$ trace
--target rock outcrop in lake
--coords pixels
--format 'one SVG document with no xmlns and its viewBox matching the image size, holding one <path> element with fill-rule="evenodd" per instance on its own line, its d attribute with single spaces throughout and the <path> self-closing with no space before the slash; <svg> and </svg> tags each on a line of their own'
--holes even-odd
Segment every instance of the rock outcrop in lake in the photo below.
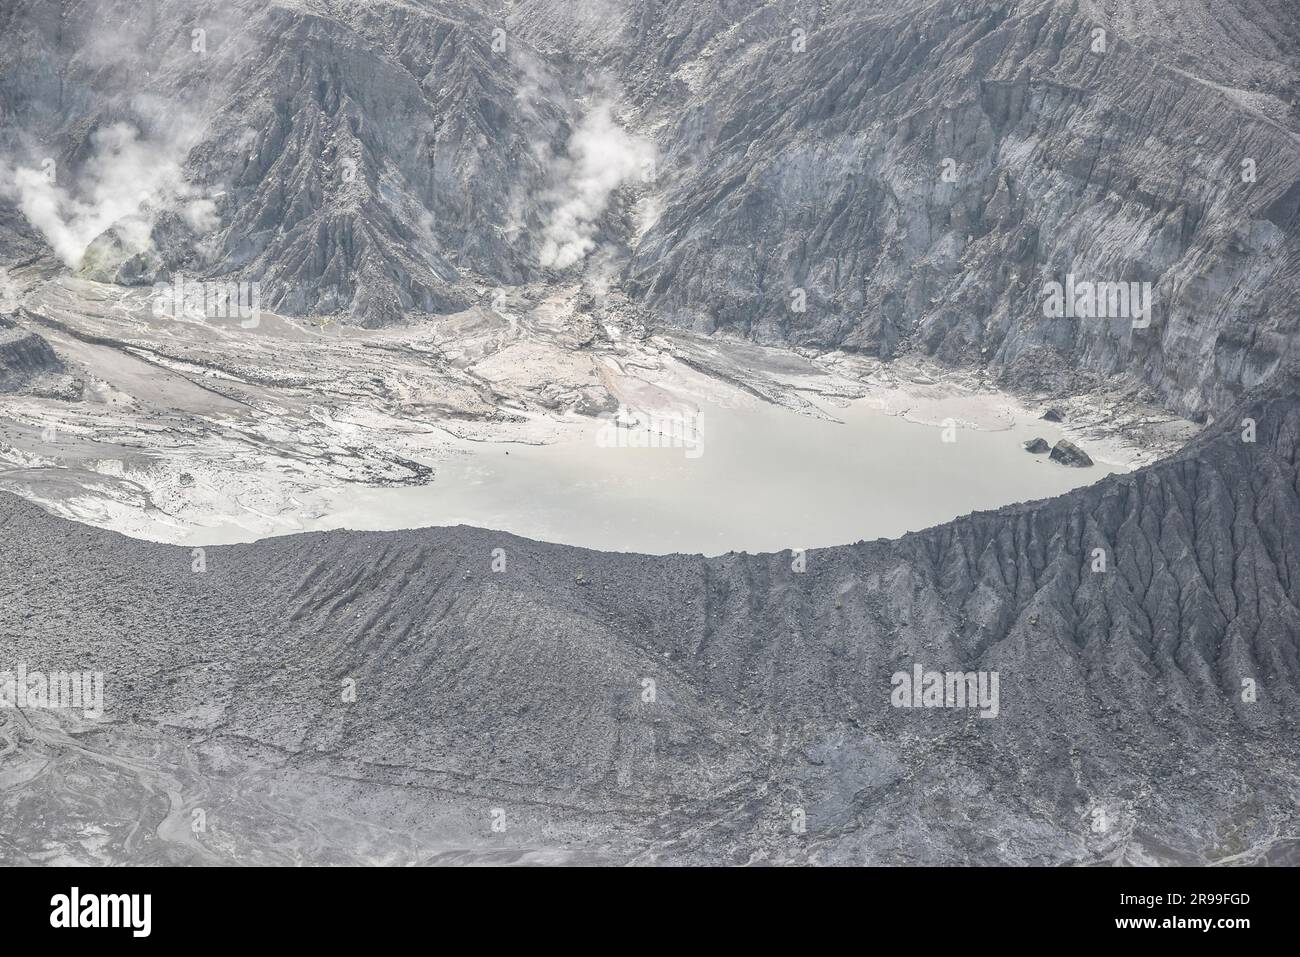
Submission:
<svg viewBox="0 0 1300 957">
<path fill-rule="evenodd" d="M 1065 466 L 1080 468 L 1091 467 L 1094 463 L 1090 456 L 1076 445 L 1065 439 L 1061 439 L 1052 448 L 1049 456 L 1051 460 Z"/>
</svg>

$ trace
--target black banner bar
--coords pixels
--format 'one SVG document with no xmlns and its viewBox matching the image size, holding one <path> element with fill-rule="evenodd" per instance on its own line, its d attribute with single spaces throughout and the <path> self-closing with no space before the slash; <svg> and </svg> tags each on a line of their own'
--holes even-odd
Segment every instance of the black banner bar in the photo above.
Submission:
<svg viewBox="0 0 1300 957">
<path fill-rule="evenodd" d="M 1198 938 L 1226 948 L 1295 930 L 1294 870 L 1278 869 L 844 869 L 775 874 L 769 870 L 665 869 L 598 876 L 590 869 L 548 874 L 540 883 L 523 868 L 507 876 L 478 869 L 453 875 L 438 869 L 120 869 L 52 868 L 1 871 L 7 944 L 33 937 L 54 940 L 76 933 L 78 944 L 113 940 L 129 946 L 201 940 L 205 943 L 277 942 L 367 945 L 381 936 L 474 927 L 522 931 L 561 926 L 615 929 L 620 921 L 630 933 L 679 933 L 689 925 L 699 937 L 766 937 L 774 919 L 793 930 L 856 923 L 856 933 L 876 938 L 902 926 L 933 932 L 945 947 L 959 940 L 1087 942 L 1097 940 L 1179 943 Z"/>
</svg>

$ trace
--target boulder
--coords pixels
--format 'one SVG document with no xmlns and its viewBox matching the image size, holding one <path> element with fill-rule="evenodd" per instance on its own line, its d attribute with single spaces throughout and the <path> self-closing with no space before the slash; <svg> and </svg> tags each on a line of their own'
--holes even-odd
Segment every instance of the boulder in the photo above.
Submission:
<svg viewBox="0 0 1300 957">
<path fill-rule="evenodd" d="M 1062 439 L 1051 449 L 1050 458 L 1060 464 L 1072 467 L 1089 467 L 1094 464 L 1092 459 L 1081 449 L 1068 440 Z"/>
<path fill-rule="evenodd" d="M 45 339 L 33 332 L 19 326 L 11 319 L 0 315 L 0 394 L 9 394 L 22 392 L 43 376 L 63 371 L 63 364 Z"/>
</svg>

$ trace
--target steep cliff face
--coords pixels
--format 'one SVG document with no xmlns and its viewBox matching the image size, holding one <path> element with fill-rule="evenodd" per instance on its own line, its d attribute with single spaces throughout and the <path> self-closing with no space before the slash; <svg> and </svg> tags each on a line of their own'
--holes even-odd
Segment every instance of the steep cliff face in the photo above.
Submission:
<svg viewBox="0 0 1300 957">
<path fill-rule="evenodd" d="M 253 133 L 248 154 L 229 166 L 219 154 L 206 159 L 218 168 L 202 170 L 204 178 L 231 177 L 230 219 L 223 219 L 222 257 L 281 291 L 272 304 L 292 314 L 343 311 L 368 324 L 399 321 L 410 312 L 452 312 L 466 305 L 465 274 L 484 273 L 499 283 L 520 282 L 527 274 L 528 244 L 514 242 L 527 222 L 521 198 L 543 188 L 543 165 L 534 148 L 557 114 L 515 97 L 526 81 L 505 51 L 494 51 L 491 25 L 464 7 L 379 7 L 338 19 L 274 7 L 266 16 L 267 54 L 233 79 L 233 98 L 217 119 L 225 131 Z"/>
<path fill-rule="evenodd" d="M 521 826 L 503 841 L 539 848 L 560 839 L 622 859 L 940 863 L 1279 860 L 1294 852 L 1298 772 L 1294 747 L 1300 688 L 1300 400 L 1290 375 L 1277 389 L 1254 396 L 1174 459 L 1052 500 L 981 513 L 904 538 L 808 552 L 803 572 L 792 554 L 652 557 L 592 552 L 466 528 L 304 535 L 190 553 L 57 520 L 14 498 L 0 497 L 2 646 L 30 669 L 80 666 L 105 672 L 107 724 L 79 736 L 81 749 L 140 733 L 147 755 L 182 746 L 199 749 L 184 774 L 226 780 L 259 749 L 278 756 L 259 781 L 310 769 L 388 794 L 438 793 L 440 805 L 466 808 L 459 833 L 430 838 L 481 850 L 500 846 L 485 825 L 490 808 L 505 808 Z M 894 707 L 893 675 L 922 670 L 998 673 L 997 716 L 970 709 Z M 187 859 L 198 850 L 134 825 L 129 832 L 161 836 L 110 846 L 109 858 Z M 20 756 L 53 754 L 50 732 L 13 719 L 6 732 Z M 48 774 L 26 785 L 29 807 L 60 804 L 59 821 L 77 814 Z M 226 807 L 224 844 L 205 844 L 209 856 L 239 840 L 248 794 Z M 304 859 L 331 859 L 331 840 L 314 830 Z M 232 749 L 209 768 L 219 741 Z"/>
<path fill-rule="evenodd" d="M 456 311 L 466 304 L 468 277 L 482 272 L 498 283 L 521 282 L 534 255 L 530 244 L 516 241 L 544 187 L 542 149 L 553 135 L 564 141 L 563 117 L 537 89 L 511 48 L 494 47 L 493 25 L 470 4 L 287 4 L 252 2 L 70 0 L 59 5 L 19 2 L 6 9 L 5 73 L 0 85 L 0 113 L 8 118 L 0 147 L 17 166 L 52 161 L 59 186 L 69 190 L 97 152 L 95 131 L 124 122 L 158 159 L 175 163 L 185 201 L 207 203 L 194 230 L 163 229 L 140 257 L 111 240 L 76 267 L 94 278 L 139 284 L 180 271 L 262 282 L 264 306 L 291 314 L 337 314 L 365 324 L 393 323 L 412 313 Z M 168 208 L 147 208 L 136 218 L 166 228 Z"/>
<path fill-rule="evenodd" d="M 956 0 L 865 15 L 843 5 L 795 40 L 756 15 L 722 41 L 672 132 L 664 136 L 666 191 L 661 218 L 637 246 L 627 273 L 628 287 L 662 314 L 700 327 L 734 329 L 759 338 L 858 348 L 887 355 L 918 348 L 950 362 L 987 362 L 1019 379 L 1046 369 L 1132 374 L 1184 413 L 1224 408 L 1236 394 L 1266 378 L 1294 348 L 1300 144 L 1297 134 L 1296 18 L 1280 4 L 1220 4 L 1215 32 L 1186 4 L 1158 23 L 1127 5 L 1069 2 L 962 2 Z M 1091 282 L 1148 282 L 1155 296 L 1149 323 L 1044 316 L 1044 286 L 1067 278 Z M 1281 59 L 1242 58 L 1230 72 L 1219 54 L 1208 78 L 1185 70 L 1184 39 L 1212 48 L 1224 27 L 1255 14 L 1255 31 L 1271 31 Z"/>
<path fill-rule="evenodd" d="M 943 0 L 939 2 L 622 0 L 358 4 L 188 0 L 17 0 L 0 13 L 0 152 L 19 165 L 54 160 L 64 188 L 95 157 L 98 131 L 126 122 L 158 158 L 175 163 L 187 202 L 207 201 L 188 231 L 156 208 L 140 214 L 163 230 L 147 255 L 126 256 L 111 231 L 83 268 L 89 276 L 136 283 L 181 271 L 262 282 L 265 307 L 374 325 L 459 308 L 491 286 L 577 277 L 544 268 L 538 256 L 575 131 L 598 104 L 609 102 L 619 123 L 655 142 L 659 156 L 637 217 L 616 201 L 590 215 L 607 262 L 651 320 L 824 348 L 925 352 L 955 364 L 988 363 L 1015 384 L 1070 387 L 1073 374 L 1120 375 L 1150 385 L 1179 413 L 1219 412 L 1295 351 L 1300 199 L 1300 23 L 1287 0 Z M 1140 322 L 1045 316 L 1045 286 L 1071 277 L 1087 283 L 1151 283 L 1150 315 Z"/>
</svg>

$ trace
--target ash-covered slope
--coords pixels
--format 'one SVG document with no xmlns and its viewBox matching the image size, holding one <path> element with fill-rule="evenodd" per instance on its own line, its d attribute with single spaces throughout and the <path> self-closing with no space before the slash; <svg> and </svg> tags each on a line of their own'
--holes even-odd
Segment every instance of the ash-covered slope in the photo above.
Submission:
<svg viewBox="0 0 1300 957">
<path fill-rule="evenodd" d="M 1279 2 L 1173 3 L 1159 17 L 1138 4 L 1051 0 L 943 0 L 878 6 L 763 4 L 711 42 L 707 52 L 672 72 L 683 104 L 660 139 L 663 175 L 662 215 L 635 248 L 626 276 L 628 291 L 677 322 L 824 347 L 844 346 L 892 355 L 915 348 L 955 363 L 989 363 L 1023 385 L 1064 383 L 1070 370 L 1126 374 L 1150 384 L 1180 413 L 1222 410 L 1294 352 L 1300 249 L 1297 201 L 1300 196 L 1300 21 L 1293 4 Z M 1087 282 L 1150 282 L 1155 295 L 1150 324 L 1044 317 L 1044 286 L 1071 276 Z"/>
<path fill-rule="evenodd" d="M 1300 393 L 1291 374 L 1166 462 L 1056 499 L 982 513 L 902 538 L 808 552 L 802 573 L 790 554 L 651 557 L 593 552 L 467 528 L 302 535 L 192 553 L 60 521 L 13 497 L 0 497 L 0 636 L 9 668 L 102 670 L 106 677 L 106 723 L 55 732 L 41 714 L 0 711 L 14 774 L 0 796 L 0 848 L 10 860 L 37 860 L 51 841 L 74 859 L 145 860 L 349 859 L 360 828 L 391 824 L 398 833 L 365 834 L 373 859 L 406 860 L 549 851 L 619 860 L 1006 863 L 1283 860 L 1294 856 L 1300 816 L 1295 739 L 1300 687 Z M 998 672 L 999 712 L 891 707 L 891 674 L 923 669 Z M 304 808 L 346 792 L 352 804 L 327 827 Z M 197 807 L 221 827 L 208 837 L 180 826 Z M 78 823 L 100 829 L 93 854 L 77 845 Z"/>
<path fill-rule="evenodd" d="M 570 283 L 592 268 L 642 305 L 650 322 L 732 331 L 766 340 L 894 355 L 917 350 L 956 364 L 990 364 L 1015 385 L 1071 389 L 1073 374 L 1120 375 L 1151 386 L 1179 414 L 1220 412 L 1294 353 L 1300 269 L 1300 19 L 1291 0 L 744 0 L 554 0 L 354 3 L 187 0 L 17 0 L 0 10 L 0 160 L 35 171 L 51 160 L 61 189 L 96 166 L 107 128 L 147 146 L 148 207 L 75 224 L 91 248 L 75 265 L 87 275 L 137 284 L 181 272 L 263 282 L 263 305 L 291 315 L 327 314 L 372 326 L 460 308 L 493 287 L 537 280 Z M 1150 324 L 1044 317 L 1044 285 L 1070 276 L 1090 283 L 1152 283 Z M 611 195 L 599 181 L 619 164 L 606 136 L 579 133 L 607 110 L 616 127 L 655 144 L 653 176 L 625 178 Z M 597 249 L 556 271 L 541 250 L 575 213 Z M 154 243 L 133 256 L 127 239 L 146 223 Z M 0 223 L 20 223 L 11 199 L 0 198 Z"/>
<path fill-rule="evenodd" d="M 145 283 L 174 274 L 229 276 L 265 284 L 262 305 L 291 314 L 337 314 L 365 324 L 395 323 L 410 313 L 455 311 L 465 306 L 470 275 L 486 272 L 498 283 L 519 282 L 534 254 L 516 235 L 537 209 L 529 200 L 545 187 L 538 149 L 561 133 L 559 112 L 542 94 L 520 95 L 537 82 L 525 76 L 512 50 L 494 48 L 493 22 L 465 2 L 349 4 L 195 0 L 18 0 L 0 12 L 0 154 L 17 168 L 52 169 L 57 186 L 75 195 L 78 178 L 118 171 L 137 142 L 148 152 L 134 185 L 155 194 L 141 211 L 127 195 L 117 204 L 129 228 L 145 223 L 155 233 L 143 251 L 122 240 L 110 204 L 74 224 L 74 232 L 107 231 L 74 266 L 85 275 L 116 282 Z M 47 194 L 31 189 L 8 200 L 41 213 Z M 106 129 L 124 129 L 129 148 L 112 151 L 98 136 Z"/>
<path fill-rule="evenodd" d="M 81 384 L 66 374 L 66 367 L 55 351 L 42 336 L 20 325 L 9 315 L 0 312 L 0 396 L 35 392 L 39 394 L 66 399 L 80 397 Z"/>
<path fill-rule="evenodd" d="M 33 379 L 45 374 L 62 370 L 61 362 L 45 340 L 38 335 L 20 327 L 4 315 L 0 315 L 0 393 L 16 391 L 29 383 Z"/>
</svg>

